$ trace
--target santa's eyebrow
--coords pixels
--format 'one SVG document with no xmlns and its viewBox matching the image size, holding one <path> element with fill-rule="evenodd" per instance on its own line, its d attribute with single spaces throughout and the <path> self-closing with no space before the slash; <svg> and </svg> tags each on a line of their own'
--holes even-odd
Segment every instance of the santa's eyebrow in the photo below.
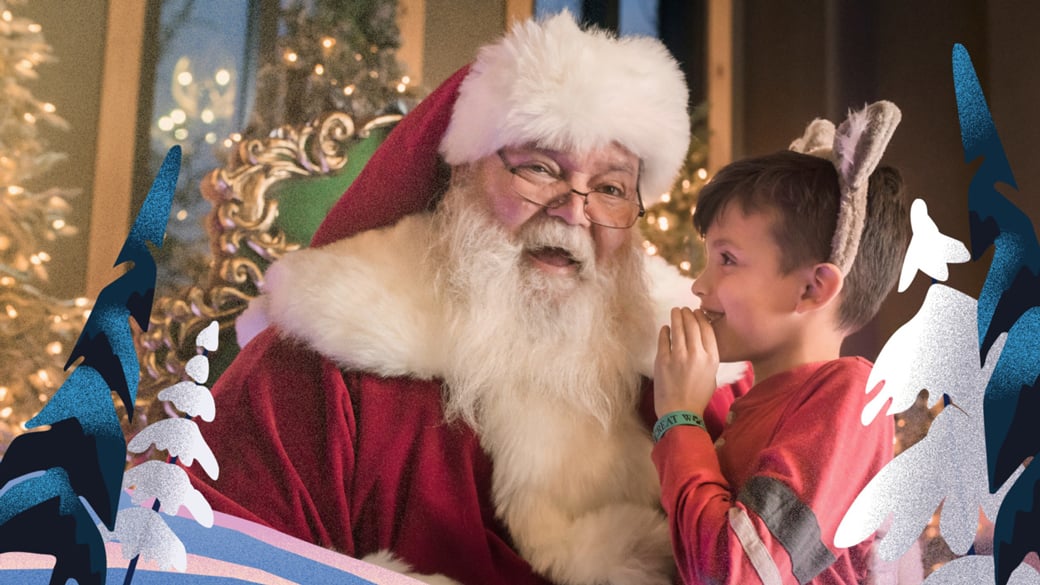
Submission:
<svg viewBox="0 0 1040 585">
<path fill-rule="evenodd" d="M 523 155 L 540 155 L 551 159 L 560 166 L 565 166 L 563 162 L 570 162 L 568 155 L 565 151 L 531 145 L 522 145 L 524 146 L 506 147 L 503 150 L 510 154 Z M 627 162 L 610 162 L 604 170 L 594 173 L 596 175 L 606 174 L 612 172 L 621 172 L 635 175 L 638 174 L 638 169 Z"/>
<path fill-rule="evenodd" d="M 626 163 L 613 163 L 607 167 L 607 168 L 602 174 L 609 172 L 621 172 L 630 174 L 635 175 L 638 171 L 630 165 Z"/>
</svg>

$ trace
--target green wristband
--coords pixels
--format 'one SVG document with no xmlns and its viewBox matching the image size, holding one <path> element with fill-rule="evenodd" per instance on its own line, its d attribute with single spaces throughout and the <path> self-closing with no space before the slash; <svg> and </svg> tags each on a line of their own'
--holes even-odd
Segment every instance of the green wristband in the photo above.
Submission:
<svg viewBox="0 0 1040 585">
<path fill-rule="evenodd" d="M 668 413 L 661 417 L 656 423 L 653 428 L 652 434 L 653 442 L 657 443 L 667 431 L 673 427 L 682 425 L 697 426 L 706 429 L 702 418 L 696 414 L 690 411 L 679 410 Z"/>
</svg>

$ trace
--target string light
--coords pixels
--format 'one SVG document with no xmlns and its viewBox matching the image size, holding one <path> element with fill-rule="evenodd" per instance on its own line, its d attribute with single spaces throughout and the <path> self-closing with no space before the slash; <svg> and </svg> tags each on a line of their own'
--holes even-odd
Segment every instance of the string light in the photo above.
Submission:
<svg viewBox="0 0 1040 585">
<path fill-rule="evenodd" d="M 226 69 L 220 69 L 215 73 L 214 77 L 217 84 L 221 86 L 225 86 L 229 84 L 231 79 L 231 73 Z"/>
<path fill-rule="evenodd" d="M 315 74 L 319 75 L 319 76 L 324 74 L 325 72 L 325 68 L 323 64 L 319 63 L 315 65 L 314 70 Z"/>
<path fill-rule="evenodd" d="M 8 114 L 4 140 L 0 141 L 0 196 L 4 203 L 0 216 L 0 261 L 3 271 L 0 275 L 0 352 L 4 356 L 0 366 L 0 399 L 6 404 L 0 411 L 0 458 L 13 438 L 25 429 L 25 424 L 49 398 L 60 380 L 64 360 L 63 351 L 74 343 L 85 321 L 86 298 L 80 307 L 42 291 L 39 284 L 47 282 L 47 264 L 53 260 L 49 253 L 39 245 L 76 232 L 65 218 L 70 209 L 68 189 L 55 186 L 38 191 L 18 184 L 30 177 L 44 176 L 61 156 L 49 150 L 39 135 L 41 126 L 61 127 L 64 121 L 58 116 L 56 104 L 36 98 L 22 82 L 37 78 L 36 68 L 51 59 L 52 48 L 42 37 L 43 26 L 16 16 L 0 1 L 0 20 L 9 34 L 0 55 L 0 68 L 6 71 L 7 93 L 17 97 Z"/>
<path fill-rule="evenodd" d="M 638 225 L 647 243 L 644 248 L 645 254 L 659 256 L 674 266 L 685 276 L 692 276 L 701 270 L 704 262 L 704 250 L 689 218 L 694 211 L 697 197 L 707 175 L 704 166 L 707 156 L 707 141 L 701 137 L 707 134 L 707 106 L 700 106 L 694 110 L 692 117 L 694 140 L 679 178 L 668 192 L 660 194 L 656 203 L 650 204 L 644 217 Z"/>
<path fill-rule="evenodd" d="M 322 47 L 326 49 L 331 49 L 336 43 L 336 39 L 327 36 L 322 38 L 321 43 Z"/>
</svg>

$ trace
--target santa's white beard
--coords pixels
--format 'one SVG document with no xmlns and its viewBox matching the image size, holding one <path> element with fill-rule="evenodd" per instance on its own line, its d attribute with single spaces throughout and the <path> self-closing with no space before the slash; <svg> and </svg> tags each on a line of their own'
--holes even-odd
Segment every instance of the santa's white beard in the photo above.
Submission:
<svg viewBox="0 0 1040 585">
<path fill-rule="evenodd" d="M 521 408 L 531 400 L 553 403 L 593 417 L 606 429 L 620 413 L 633 409 L 640 385 L 635 361 L 640 349 L 654 336 L 650 296 L 638 250 L 634 245 L 624 245 L 612 259 L 596 261 L 592 239 L 587 231 L 540 213 L 513 238 L 494 220 L 467 176 L 458 178 L 435 213 L 434 238 L 426 265 L 435 267 L 436 292 L 447 307 L 448 321 L 445 409 L 448 420 L 459 417 L 479 431 L 492 404 L 499 413 L 505 403 Z M 543 247 L 565 248 L 581 265 L 575 276 L 549 275 L 531 264 L 523 251 Z"/>
</svg>

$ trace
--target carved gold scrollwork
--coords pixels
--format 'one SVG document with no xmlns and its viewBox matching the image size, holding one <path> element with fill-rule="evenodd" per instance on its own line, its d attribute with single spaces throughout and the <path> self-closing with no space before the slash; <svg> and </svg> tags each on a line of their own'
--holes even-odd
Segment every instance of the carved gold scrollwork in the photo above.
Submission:
<svg viewBox="0 0 1040 585">
<path fill-rule="evenodd" d="M 277 226 L 278 202 L 267 195 L 274 184 L 291 178 L 327 175 L 339 171 L 347 162 L 349 148 L 376 128 L 391 126 L 401 118 L 397 115 L 377 117 L 357 129 L 351 116 L 342 112 L 331 112 L 301 127 L 285 126 L 262 138 L 242 141 L 226 165 L 211 172 L 200 184 L 201 193 L 213 206 L 206 223 L 212 257 L 210 270 L 204 282 L 182 291 L 174 297 L 160 297 L 155 301 L 148 331 L 140 334 L 136 340 L 143 373 L 138 394 L 138 406 L 148 420 L 163 416 L 155 398 L 159 390 L 185 379 L 184 364 L 196 353 L 195 338 L 212 320 L 218 321 L 221 331 L 233 330 L 235 320 L 263 287 L 263 270 L 267 264 L 298 248 Z"/>
</svg>

